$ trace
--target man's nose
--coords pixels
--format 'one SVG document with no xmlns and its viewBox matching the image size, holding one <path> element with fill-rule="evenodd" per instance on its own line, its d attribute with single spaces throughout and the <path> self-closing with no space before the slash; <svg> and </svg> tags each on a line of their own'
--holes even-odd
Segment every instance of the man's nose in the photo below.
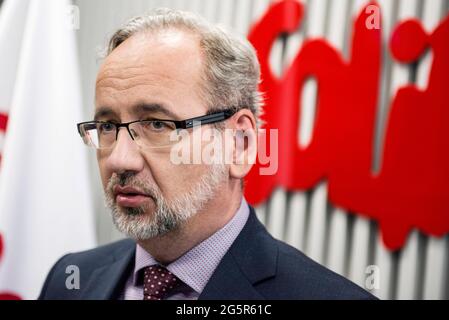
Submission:
<svg viewBox="0 0 449 320">
<path fill-rule="evenodd" d="M 143 168 L 144 164 L 144 160 L 138 146 L 132 138 L 126 128 L 120 128 L 117 135 L 117 139 L 107 160 L 107 165 L 111 171 L 119 174 L 125 172 L 129 171 L 136 172 L 140 172 Z"/>
</svg>

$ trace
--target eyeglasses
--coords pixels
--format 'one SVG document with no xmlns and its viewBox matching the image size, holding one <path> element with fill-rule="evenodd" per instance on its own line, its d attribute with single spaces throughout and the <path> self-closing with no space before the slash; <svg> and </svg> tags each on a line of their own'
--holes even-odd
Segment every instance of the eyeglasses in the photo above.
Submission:
<svg viewBox="0 0 449 320">
<path fill-rule="evenodd" d="M 98 149 L 105 149 L 113 147 L 118 137 L 119 129 L 124 126 L 131 137 L 140 147 L 149 148 L 165 147 L 175 144 L 181 136 L 178 129 L 187 129 L 207 124 L 211 124 L 227 120 L 236 112 L 229 109 L 223 111 L 206 115 L 179 121 L 175 120 L 165 120 L 161 119 L 141 120 L 132 121 L 127 123 L 116 123 L 108 121 L 90 121 L 77 124 L 78 132 L 86 145 Z"/>
</svg>

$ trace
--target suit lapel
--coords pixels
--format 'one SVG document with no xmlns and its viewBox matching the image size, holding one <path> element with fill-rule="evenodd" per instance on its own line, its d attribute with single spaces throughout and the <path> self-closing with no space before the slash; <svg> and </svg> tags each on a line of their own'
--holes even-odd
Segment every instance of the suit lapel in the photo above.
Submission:
<svg viewBox="0 0 449 320">
<path fill-rule="evenodd" d="M 239 268 L 238 264 L 233 260 L 232 256 L 225 256 L 209 281 L 199 298 L 201 300 L 259 300 L 264 299 L 254 288 Z"/>
<path fill-rule="evenodd" d="M 278 249 L 273 239 L 256 217 L 254 209 L 250 206 L 250 214 L 247 222 L 229 250 L 225 255 L 210 279 L 199 298 L 208 300 L 233 299 L 264 299 L 254 287 L 256 283 L 275 276 L 276 272 Z"/>
<path fill-rule="evenodd" d="M 102 300 L 117 299 L 120 293 L 123 288 L 127 278 L 131 271 L 133 261 L 135 256 L 135 243 L 133 243 L 131 248 L 116 253 L 111 262 L 108 264 L 95 270 L 90 277 L 83 293 L 82 299 L 89 300 Z"/>
</svg>

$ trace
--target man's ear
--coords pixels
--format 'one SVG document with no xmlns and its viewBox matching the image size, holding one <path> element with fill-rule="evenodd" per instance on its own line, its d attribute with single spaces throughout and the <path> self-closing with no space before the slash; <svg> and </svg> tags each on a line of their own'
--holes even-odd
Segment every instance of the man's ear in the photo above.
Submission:
<svg viewBox="0 0 449 320">
<path fill-rule="evenodd" d="M 230 178 L 240 179 L 244 178 L 249 172 L 256 160 L 257 150 L 257 131 L 256 120 L 252 112 L 248 109 L 241 109 L 233 115 L 230 122 L 230 126 L 233 130 L 232 157 L 232 161 L 230 165 Z"/>
</svg>

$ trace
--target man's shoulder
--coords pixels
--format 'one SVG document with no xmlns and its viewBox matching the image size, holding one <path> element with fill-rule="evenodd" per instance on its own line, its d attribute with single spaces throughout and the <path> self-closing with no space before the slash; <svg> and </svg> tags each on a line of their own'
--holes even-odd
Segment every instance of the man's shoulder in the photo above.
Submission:
<svg viewBox="0 0 449 320">
<path fill-rule="evenodd" d="M 98 269 L 102 268 L 111 264 L 118 259 L 125 256 L 129 256 L 135 248 L 135 241 L 128 239 L 118 241 L 89 250 L 73 253 L 69 253 L 58 260 L 54 265 L 48 274 L 41 292 L 39 299 L 79 299 L 84 290 L 66 290 L 66 280 L 68 276 L 74 269 L 78 270 L 80 287 L 84 288 L 92 274 Z"/>
<path fill-rule="evenodd" d="M 86 274 L 96 269 L 111 263 L 116 259 L 135 249 L 136 242 L 128 238 L 97 247 L 89 250 L 72 253 L 67 254 L 58 260 L 53 267 L 52 272 L 65 272 L 67 266 L 76 266 Z"/>
<path fill-rule="evenodd" d="M 250 206 L 251 213 L 245 226 L 231 249 L 233 259 L 239 266 L 247 280 L 251 283 L 261 298 L 272 299 L 375 299 L 375 297 L 351 281 L 316 262 L 294 247 L 273 237 L 259 220 L 254 209 Z M 222 272 L 222 281 L 226 281 L 226 272 Z M 227 266 L 233 266 L 229 262 Z"/>
<path fill-rule="evenodd" d="M 277 265 L 276 276 L 272 280 L 258 285 L 259 290 L 270 290 L 274 287 L 278 288 L 276 294 L 278 299 L 375 299 L 375 297 L 365 290 L 346 278 L 334 272 L 322 265 L 316 262 L 297 249 L 280 240 L 271 238 L 275 243 L 278 249 Z"/>
</svg>

